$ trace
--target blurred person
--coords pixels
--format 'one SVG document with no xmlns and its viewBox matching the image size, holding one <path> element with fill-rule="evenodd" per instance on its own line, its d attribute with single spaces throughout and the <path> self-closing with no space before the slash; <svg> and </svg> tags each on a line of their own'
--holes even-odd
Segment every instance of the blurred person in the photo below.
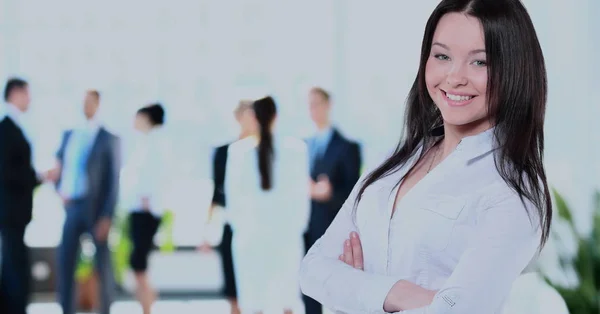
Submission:
<svg viewBox="0 0 600 314">
<path fill-rule="evenodd" d="M 161 104 L 156 103 L 144 107 L 138 110 L 134 122 L 134 128 L 140 133 L 135 142 L 133 151 L 124 168 L 123 175 L 125 200 L 125 206 L 130 210 L 129 229 L 133 247 L 130 258 L 130 267 L 134 271 L 137 288 L 136 296 L 142 307 L 144 314 L 149 314 L 153 303 L 156 298 L 156 293 L 152 288 L 147 275 L 148 261 L 149 254 L 153 247 L 153 241 L 160 224 L 166 206 L 164 197 L 169 183 L 169 171 L 171 148 L 163 130 L 165 111 Z"/>
<path fill-rule="evenodd" d="M 300 140 L 278 136 L 275 130 L 277 113 L 275 101 L 270 96 L 254 101 L 253 112 L 258 125 L 258 134 L 238 141 L 229 146 L 225 185 L 229 218 L 233 231 L 232 247 L 236 280 L 238 302 L 242 313 L 261 313 L 267 309 L 277 309 L 287 314 L 292 313 L 293 309 L 302 302 L 298 282 L 298 268 L 303 255 L 303 241 L 302 236 L 306 229 L 310 208 L 309 199 L 308 155 L 305 143 Z"/>
<path fill-rule="evenodd" d="M 74 278 L 80 243 L 80 237 L 84 234 L 90 234 L 95 244 L 95 258 L 94 265 L 99 276 L 100 288 L 100 314 L 108 314 L 114 297 L 115 286 L 112 268 L 111 253 L 108 244 L 108 237 L 118 197 L 121 162 L 119 138 L 105 129 L 98 120 L 97 114 L 100 104 L 100 93 L 94 89 L 86 92 L 83 109 L 86 121 L 81 126 L 65 132 L 59 149 L 56 156 L 60 175 L 56 181 L 57 192 L 63 201 L 66 214 L 61 241 L 58 250 L 58 298 L 64 314 L 75 314 L 74 289 Z"/>
<path fill-rule="evenodd" d="M 33 198 L 33 191 L 42 181 L 52 177 L 53 173 L 37 174 L 32 164 L 32 155 L 31 132 L 25 121 L 25 115 L 29 108 L 30 103 L 29 86 L 27 82 L 19 78 L 12 78 L 7 81 L 4 92 L 6 115 L 0 122 L 0 268 L 0 313 L 24 314 L 29 301 L 30 293 L 30 263 L 29 252 L 24 240 L 25 230 L 32 218 Z"/>
<path fill-rule="evenodd" d="M 407 99 L 404 137 L 393 154 L 361 179 L 325 234 L 311 249 L 301 264 L 301 285 L 303 292 L 318 300 L 332 310 L 347 313 L 399 312 L 409 314 L 461 314 L 502 313 L 517 279 L 531 270 L 549 235 L 552 216 L 552 205 L 543 162 L 547 80 L 543 54 L 528 12 L 519 0 L 443 0 L 436 7 L 425 26 L 418 73 Z M 510 313 L 530 314 L 525 303 Z"/>
<path fill-rule="evenodd" d="M 237 304 L 237 297 L 235 281 L 235 274 L 231 247 L 233 232 L 230 224 L 226 221 L 223 230 L 222 240 L 218 248 L 222 262 L 224 283 L 223 293 L 230 303 L 231 307 L 231 313 L 236 314 L 241 313 Z M 224 187 L 229 144 L 217 147 L 214 153 L 213 160 L 213 172 L 214 190 L 212 204 L 209 214 L 211 217 L 216 208 L 227 208 Z M 241 100 L 234 112 L 235 118 L 240 127 L 239 141 L 252 135 L 256 135 L 257 124 L 252 109 L 252 101 L 246 100 Z M 204 243 L 204 249 L 208 248 L 208 244 Z"/>
<path fill-rule="evenodd" d="M 309 228 L 304 238 L 306 251 L 323 235 L 331 223 L 360 176 L 361 154 L 359 145 L 347 139 L 332 125 L 330 117 L 331 109 L 331 98 L 328 92 L 321 88 L 316 87 L 310 90 L 309 97 L 310 115 L 317 129 L 317 133 L 307 140 L 310 156 L 310 170 L 311 182 L 310 186 L 311 204 L 311 210 Z M 322 314 L 322 306 L 312 298 L 305 296 L 304 301 L 307 314 Z"/>
</svg>

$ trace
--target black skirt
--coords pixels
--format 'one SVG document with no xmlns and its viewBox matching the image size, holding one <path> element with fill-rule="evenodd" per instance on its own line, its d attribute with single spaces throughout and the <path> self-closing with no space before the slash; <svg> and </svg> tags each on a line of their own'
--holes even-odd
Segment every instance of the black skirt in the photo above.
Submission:
<svg viewBox="0 0 600 314">
<path fill-rule="evenodd" d="M 232 251 L 231 247 L 232 243 L 232 236 L 233 234 L 232 229 L 228 223 L 224 227 L 222 241 L 218 248 L 221 257 L 222 263 L 223 272 L 224 280 L 224 289 L 223 293 L 225 297 L 230 298 L 236 298 L 237 295 L 236 290 L 235 278 L 233 262 Z"/>
<path fill-rule="evenodd" d="M 148 264 L 148 256 L 153 247 L 153 240 L 160 224 L 161 220 L 149 212 L 145 211 L 141 212 L 135 212 L 131 213 L 129 222 L 130 224 L 130 235 L 133 246 L 133 249 L 130 258 L 130 265 L 133 270 L 137 272 L 146 271 Z"/>
</svg>

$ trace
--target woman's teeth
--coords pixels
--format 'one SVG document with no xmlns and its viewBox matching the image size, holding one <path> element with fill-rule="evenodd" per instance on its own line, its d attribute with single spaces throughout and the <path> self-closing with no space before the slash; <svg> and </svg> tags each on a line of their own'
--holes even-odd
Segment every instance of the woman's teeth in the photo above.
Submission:
<svg viewBox="0 0 600 314">
<path fill-rule="evenodd" d="M 456 101 L 466 101 L 471 99 L 475 96 L 466 96 L 454 95 L 447 93 L 446 92 L 446 96 L 451 100 Z"/>
</svg>

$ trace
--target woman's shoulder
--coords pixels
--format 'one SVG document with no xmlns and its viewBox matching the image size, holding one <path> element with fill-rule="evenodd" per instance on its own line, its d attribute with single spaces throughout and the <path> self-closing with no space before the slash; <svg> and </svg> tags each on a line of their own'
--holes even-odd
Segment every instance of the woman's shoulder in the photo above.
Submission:
<svg viewBox="0 0 600 314">
<path fill-rule="evenodd" d="M 241 139 L 234 142 L 230 144 L 229 145 L 227 149 L 229 155 L 235 155 L 244 154 L 256 148 L 258 143 L 257 139 L 254 137 L 246 137 L 248 138 Z"/>
</svg>

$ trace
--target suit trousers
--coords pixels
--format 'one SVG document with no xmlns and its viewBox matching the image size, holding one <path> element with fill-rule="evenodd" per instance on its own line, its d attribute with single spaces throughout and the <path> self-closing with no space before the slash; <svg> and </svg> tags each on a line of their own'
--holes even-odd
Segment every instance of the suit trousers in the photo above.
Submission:
<svg viewBox="0 0 600 314">
<path fill-rule="evenodd" d="M 64 314 L 72 314 L 76 313 L 75 302 L 75 273 L 79 258 L 81 238 L 83 234 L 89 234 L 95 246 L 94 259 L 94 265 L 99 278 L 100 290 L 100 314 L 109 314 L 111 305 L 114 299 L 115 285 L 112 267 L 111 255 L 107 241 L 97 241 L 95 234 L 95 230 L 96 221 L 92 220 L 92 215 L 86 201 L 77 200 L 68 202 L 66 206 L 66 217 L 63 228 L 62 238 L 58 252 L 58 286 L 57 288 L 59 300 Z"/>
<path fill-rule="evenodd" d="M 305 308 L 305 313 L 308 314 L 322 314 L 323 312 L 323 308 L 322 304 L 310 297 L 305 295 L 303 295 L 303 300 Z M 305 233 L 304 236 L 305 251 L 307 254 L 308 250 L 313 246 L 315 242 L 309 233 Z"/>
<path fill-rule="evenodd" d="M 30 295 L 31 278 L 30 275 L 30 262 L 29 251 L 25 244 L 24 240 L 25 226 L 7 226 L 0 228 L 1 245 L 0 302 L 0 313 L 25 314 Z"/>
</svg>

